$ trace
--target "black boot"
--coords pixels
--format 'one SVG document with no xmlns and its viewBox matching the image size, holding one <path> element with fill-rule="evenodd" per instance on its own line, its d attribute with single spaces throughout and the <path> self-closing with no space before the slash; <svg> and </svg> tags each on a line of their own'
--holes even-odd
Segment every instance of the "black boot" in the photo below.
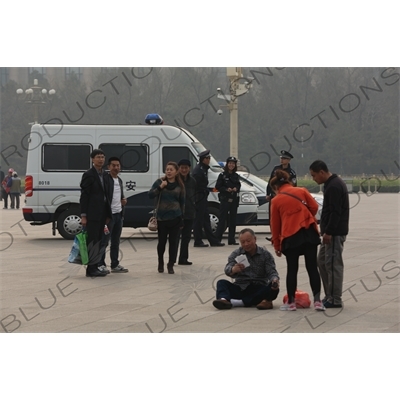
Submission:
<svg viewBox="0 0 400 400">
<path fill-rule="evenodd" d="M 167 269 L 169 274 L 174 274 L 174 270 L 173 267 L 174 263 L 169 262 L 167 265 Z"/>
<path fill-rule="evenodd" d="M 163 261 L 159 261 L 158 266 L 158 271 L 159 273 L 163 273 L 164 271 L 164 263 Z"/>
</svg>

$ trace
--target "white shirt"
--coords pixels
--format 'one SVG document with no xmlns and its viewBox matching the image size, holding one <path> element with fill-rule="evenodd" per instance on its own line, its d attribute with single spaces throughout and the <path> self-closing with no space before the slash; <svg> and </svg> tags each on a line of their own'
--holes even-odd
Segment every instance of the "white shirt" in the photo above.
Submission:
<svg viewBox="0 0 400 400">
<path fill-rule="evenodd" d="M 113 196 L 111 204 L 111 208 L 112 214 L 116 214 L 121 212 L 122 211 L 121 198 L 121 189 L 118 178 L 113 178 L 114 182 L 114 187 Z"/>
</svg>

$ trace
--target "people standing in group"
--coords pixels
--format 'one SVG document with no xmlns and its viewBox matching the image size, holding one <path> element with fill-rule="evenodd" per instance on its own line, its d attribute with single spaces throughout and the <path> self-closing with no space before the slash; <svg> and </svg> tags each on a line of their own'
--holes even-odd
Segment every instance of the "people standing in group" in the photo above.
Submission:
<svg viewBox="0 0 400 400">
<path fill-rule="evenodd" d="M 208 182 L 209 184 L 208 175 L 208 171 L 211 157 L 210 154 L 210 150 L 206 150 L 198 154 L 199 162 L 194 169 L 192 175 L 197 184 L 196 189 L 196 213 L 193 232 L 194 236 L 194 247 L 208 247 L 208 244 L 203 243 L 203 230 L 211 246 L 224 246 L 225 244 L 220 241 L 214 234 L 212 231 L 210 220 L 207 209 L 207 201 L 209 193 Z"/>
<path fill-rule="evenodd" d="M 297 286 L 297 277 L 299 266 L 299 256 L 304 255 L 305 263 L 313 295 L 314 309 L 318 311 L 326 310 L 320 299 L 321 281 L 317 265 L 317 251 L 320 240 L 317 222 L 315 216 L 318 211 L 318 205 L 307 189 L 294 187 L 288 173 L 282 170 L 277 170 L 270 182 L 271 188 L 276 193 L 271 203 L 272 217 L 270 221 L 272 236 L 272 242 L 277 256 L 285 255 L 287 266 L 286 284 L 288 297 L 288 302 L 280 308 L 285 311 L 296 311 L 295 293 Z"/>
<path fill-rule="evenodd" d="M 155 205 L 157 213 L 158 239 L 157 251 L 158 257 L 158 272 L 164 273 L 164 254 L 167 241 L 169 242 L 169 257 L 167 265 L 168 274 L 174 274 L 173 267 L 176 261 L 178 249 L 178 240 L 179 232 L 183 225 L 185 201 L 185 187 L 179 174 L 179 168 L 177 163 L 171 161 L 167 163 L 165 170 L 165 176 L 155 181 L 152 186 L 149 192 L 149 197 L 155 200 Z"/>
<path fill-rule="evenodd" d="M 9 193 L 11 200 L 11 209 L 19 209 L 20 207 L 21 185 L 21 180 L 18 176 L 17 172 L 15 170 L 12 174 L 12 178 L 8 180 Z"/>
<path fill-rule="evenodd" d="M 8 175 L 3 178 L 1 183 L 2 197 L 4 203 L 4 207 L 2 208 L 7 209 L 8 207 L 8 203 L 10 188 L 8 185 L 9 181 L 12 179 L 12 175 L 14 171 L 11 167 L 8 171 Z"/>
<path fill-rule="evenodd" d="M 228 258 L 228 262 L 224 269 L 225 274 L 236 281 L 232 282 L 224 279 L 217 281 L 216 298 L 212 305 L 218 309 L 230 309 L 233 307 L 246 307 L 255 306 L 260 310 L 267 310 L 273 308 L 273 301 L 278 297 L 280 283 L 273 256 L 268 250 L 257 245 L 256 240 L 256 235 L 252 229 L 247 228 L 242 230 L 239 234 L 240 248 L 232 252 Z"/>
<path fill-rule="evenodd" d="M 325 293 L 323 303 L 326 308 L 341 308 L 343 305 L 342 298 L 344 271 L 343 253 L 344 243 L 349 230 L 349 197 L 347 187 L 343 180 L 335 174 L 330 172 L 325 162 L 316 159 L 309 167 L 310 173 L 314 181 L 319 185 L 324 184 L 324 199 L 320 222 L 320 227 L 322 238 L 322 243 L 318 255 L 318 265 Z"/>
<path fill-rule="evenodd" d="M 274 166 L 269 179 L 266 191 L 266 201 L 269 202 L 269 218 L 271 221 L 271 201 L 275 194 L 270 184 L 271 180 L 275 175 L 276 171 L 281 170 L 287 172 L 290 176 L 290 181 L 295 188 L 297 185 L 297 179 L 296 172 L 291 168 L 290 161 L 294 158 L 292 154 L 285 150 L 281 150 L 280 155 L 280 164 Z M 273 237 L 266 237 L 267 240 L 271 241 Z"/>
<path fill-rule="evenodd" d="M 232 156 L 227 158 L 224 171 L 218 176 L 215 188 L 219 191 L 218 195 L 220 202 L 220 206 L 219 221 L 216 233 L 217 239 L 222 243 L 222 236 L 225 230 L 226 223 L 228 227 L 228 245 L 238 245 L 235 238 L 236 230 L 236 221 L 237 211 L 239 204 L 239 193 L 241 185 L 239 176 L 237 173 L 237 158 Z"/>
<path fill-rule="evenodd" d="M 109 172 L 104 174 L 104 181 L 107 195 L 110 203 L 112 216 L 107 226 L 108 228 L 108 234 L 103 233 L 102 240 L 102 257 L 98 267 L 100 271 L 109 272 L 106 265 L 106 249 L 109 241 L 111 242 L 110 246 L 111 272 L 116 273 L 127 273 L 129 270 L 120 265 L 119 260 L 119 251 L 121 232 L 122 234 L 123 222 L 124 208 L 127 203 L 127 199 L 124 197 L 123 184 L 122 180 L 119 176 L 121 168 L 121 163 L 119 157 L 110 157 L 107 164 Z"/>
<path fill-rule="evenodd" d="M 191 238 L 196 209 L 195 197 L 196 193 L 196 181 L 190 174 L 191 162 L 187 159 L 183 159 L 178 162 L 180 176 L 185 186 L 185 209 L 183 219 L 183 227 L 180 231 L 180 247 L 178 261 L 178 265 L 193 265 L 189 260 L 189 245 Z M 178 242 L 179 244 L 179 237 Z"/>
<path fill-rule="evenodd" d="M 80 185 L 81 189 L 80 203 L 81 213 L 81 223 L 87 232 L 87 242 L 89 257 L 89 262 L 87 266 L 86 273 L 86 277 L 102 277 L 107 275 L 107 272 L 99 270 L 98 265 L 102 257 L 101 242 L 105 224 L 109 223 L 112 217 L 111 212 L 111 207 L 108 199 L 103 168 L 105 159 L 105 155 L 103 151 L 99 149 L 94 149 L 90 155 L 93 166 L 83 174 Z"/>
</svg>

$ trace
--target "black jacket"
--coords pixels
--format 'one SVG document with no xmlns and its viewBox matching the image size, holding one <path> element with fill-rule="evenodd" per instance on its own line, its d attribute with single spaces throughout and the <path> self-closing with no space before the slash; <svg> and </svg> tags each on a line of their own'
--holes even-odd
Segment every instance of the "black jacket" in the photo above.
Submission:
<svg viewBox="0 0 400 400">
<path fill-rule="evenodd" d="M 233 199 L 237 197 L 240 190 L 241 185 L 239 175 L 235 172 L 231 173 L 224 171 L 218 177 L 215 188 L 219 191 L 219 198 L 221 201 L 229 199 Z M 237 192 L 228 192 L 227 189 L 230 188 L 236 188 Z"/>
<path fill-rule="evenodd" d="M 199 162 L 195 167 L 192 172 L 192 176 L 196 181 L 196 202 L 200 201 L 204 199 L 204 197 L 207 198 L 210 191 L 208 187 L 209 180 L 208 179 L 208 172 L 209 166 L 203 163 Z"/>
<path fill-rule="evenodd" d="M 195 179 L 189 174 L 188 174 L 186 178 L 186 181 L 182 176 L 182 181 L 184 182 L 185 188 L 185 206 L 184 219 L 194 219 L 195 217 L 195 212 L 196 206 L 195 208 L 196 198 L 196 188 L 197 184 Z"/>
<path fill-rule="evenodd" d="M 333 173 L 330 178 L 324 183 L 324 199 L 321 217 L 320 226 L 321 234 L 327 233 L 325 234 L 336 236 L 343 236 L 348 234 L 349 228 L 349 197 L 347 187 L 343 180 Z"/>
<path fill-rule="evenodd" d="M 288 173 L 289 173 L 291 182 L 292 182 L 293 186 L 297 187 L 297 178 L 296 173 L 291 167 L 289 162 L 287 169 L 284 169 L 281 164 L 274 166 L 273 170 L 272 170 L 266 191 L 266 195 L 269 196 L 274 197 L 275 195 L 270 185 L 270 183 L 271 179 L 275 176 L 275 172 L 278 170 L 283 170 Z"/>
<path fill-rule="evenodd" d="M 81 215 L 86 215 L 88 220 L 100 220 L 105 209 L 106 217 L 111 218 L 111 209 L 108 197 L 95 167 L 92 167 L 83 174 L 80 185 L 81 189 L 80 203 Z M 103 175 L 103 182 L 105 179 L 104 172 Z"/>
</svg>

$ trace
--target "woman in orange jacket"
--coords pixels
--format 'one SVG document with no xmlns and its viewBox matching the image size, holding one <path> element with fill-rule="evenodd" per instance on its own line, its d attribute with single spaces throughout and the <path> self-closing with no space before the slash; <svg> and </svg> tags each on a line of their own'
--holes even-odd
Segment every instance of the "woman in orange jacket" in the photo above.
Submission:
<svg viewBox="0 0 400 400">
<path fill-rule="evenodd" d="M 318 210 L 318 204 L 305 188 L 293 187 L 291 183 L 289 174 L 282 170 L 277 170 L 275 176 L 271 180 L 270 184 L 276 194 L 271 203 L 271 212 L 270 221 L 272 236 L 272 242 L 277 256 L 285 255 L 287 263 L 287 271 L 286 282 L 288 297 L 288 303 L 281 306 L 281 310 L 290 311 L 296 311 L 295 294 L 297 286 L 297 276 L 299 265 L 299 256 L 304 255 L 306 267 L 313 293 L 315 310 L 322 311 L 325 309 L 320 299 L 321 281 L 317 266 L 317 248 L 320 243 L 320 239 L 317 222 L 315 216 Z"/>
</svg>

